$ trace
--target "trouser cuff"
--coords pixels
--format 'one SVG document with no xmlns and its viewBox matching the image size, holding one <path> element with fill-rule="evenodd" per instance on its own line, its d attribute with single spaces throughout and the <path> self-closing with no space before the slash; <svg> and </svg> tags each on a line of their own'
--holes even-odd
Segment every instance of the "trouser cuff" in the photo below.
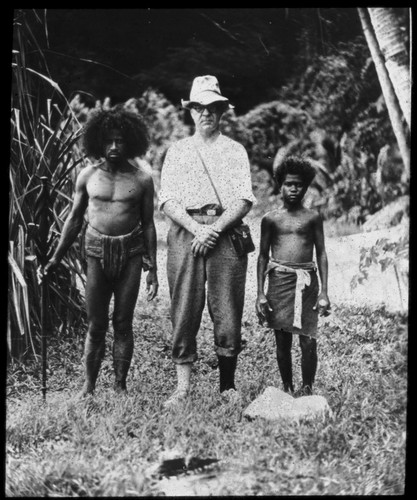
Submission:
<svg viewBox="0 0 417 500">
<path fill-rule="evenodd" d="M 198 356 L 197 354 L 193 354 L 185 357 L 178 358 L 173 356 L 172 358 L 174 363 L 177 364 L 182 364 L 193 363 L 198 360 Z"/>
</svg>

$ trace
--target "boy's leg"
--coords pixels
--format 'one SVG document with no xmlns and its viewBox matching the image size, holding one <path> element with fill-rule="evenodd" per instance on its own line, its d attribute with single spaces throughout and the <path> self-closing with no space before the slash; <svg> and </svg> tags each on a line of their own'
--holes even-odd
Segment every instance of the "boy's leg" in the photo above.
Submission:
<svg viewBox="0 0 417 500">
<path fill-rule="evenodd" d="M 132 326 L 134 311 L 138 295 L 141 275 L 142 255 L 135 255 L 128 260 L 114 288 L 114 300 L 113 323 L 114 334 L 113 349 L 113 362 L 115 374 L 115 385 L 114 387 L 117 392 L 126 391 L 126 380 L 131 361 L 133 354 L 134 342 Z"/>
<path fill-rule="evenodd" d="M 106 278 L 100 264 L 99 259 L 87 257 L 87 276 L 85 294 L 86 307 L 88 320 L 88 330 L 85 345 L 85 382 L 80 395 L 81 397 L 94 392 L 96 381 L 105 351 L 105 337 L 108 325 L 108 315 L 109 307 L 112 291 L 111 287 Z"/>
<path fill-rule="evenodd" d="M 308 395 L 312 395 L 312 389 L 315 378 L 317 367 L 317 343 L 316 339 L 311 337 L 300 335 L 301 359 L 302 383 L 302 389 L 304 394 Z"/>
<path fill-rule="evenodd" d="M 292 343 L 292 333 L 281 330 L 275 330 L 276 348 L 276 353 L 278 365 L 285 392 L 294 392 L 293 382 L 292 365 L 292 357 L 291 353 Z"/>
</svg>

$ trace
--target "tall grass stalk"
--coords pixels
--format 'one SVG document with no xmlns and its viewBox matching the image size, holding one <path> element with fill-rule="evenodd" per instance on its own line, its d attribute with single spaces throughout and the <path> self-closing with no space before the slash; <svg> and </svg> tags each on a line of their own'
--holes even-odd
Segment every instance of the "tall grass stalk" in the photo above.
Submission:
<svg viewBox="0 0 417 500">
<path fill-rule="evenodd" d="M 8 344 L 9 353 L 12 359 L 23 359 L 26 353 L 31 352 L 36 355 L 39 351 L 40 323 L 40 287 L 37 277 L 37 269 L 41 263 L 41 259 L 50 255 L 59 236 L 68 211 L 68 204 L 72 197 L 73 183 L 78 167 L 82 166 L 83 156 L 78 145 L 82 128 L 59 87 L 49 74 L 39 37 L 31 27 L 42 27 L 46 38 L 47 34 L 44 22 L 34 10 L 15 10 L 14 31 L 10 144 L 9 235 L 9 253 Z M 83 282 L 84 277 L 75 247 L 70 252 L 54 276 L 48 291 L 49 303 L 49 324 L 51 328 L 75 326 L 85 317 L 81 295 L 76 282 L 75 271 Z M 50 225 L 46 250 L 40 247 L 37 221 L 35 215 L 36 200 L 40 192 L 42 175 L 47 177 L 50 194 L 50 206 L 46 207 Z"/>
</svg>

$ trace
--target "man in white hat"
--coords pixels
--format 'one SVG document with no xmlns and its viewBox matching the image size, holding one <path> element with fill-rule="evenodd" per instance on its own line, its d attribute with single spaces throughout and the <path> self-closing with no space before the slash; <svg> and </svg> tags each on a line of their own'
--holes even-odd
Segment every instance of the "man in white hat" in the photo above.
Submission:
<svg viewBox="0 0 417 500">
<path fill-rule="evenodd" d="M 179 140 L 168 149 L 161 173 L 160 208 L 172 221 L 168 234 L 168 247 L 167 270 L 171 301 L 171 316 L 173 328 L 173 340 L 172 357 L 177 369 L 177 389 L 165 403 L 166 408 L 185 400 L 189 396 L 191 367 L 197 359 L 197 345 L 196 340 L 206 299 L 206 287 L 208 309 L 213 322 L 215 349 L 219 361 L 220 391 L 224 396 L 236 395 L 234 379 L 238 355 L 241 350 L 241 323 L 244 301 L 247 264 L 247 255 L 238 256 L 226 231 L 240 223 L 256 200 L 252 191 L 248 154 L 242 145 L 222 134 L 219 129 L 220 118 L 227 109 L 232 108 L 227 98 L 221 94 L 217 77 L 207 75 L 194 78 L 189 101 L 182 100 L 183 107 L 189 109 L 195 125 L 195 135 Z"/>
</svg>

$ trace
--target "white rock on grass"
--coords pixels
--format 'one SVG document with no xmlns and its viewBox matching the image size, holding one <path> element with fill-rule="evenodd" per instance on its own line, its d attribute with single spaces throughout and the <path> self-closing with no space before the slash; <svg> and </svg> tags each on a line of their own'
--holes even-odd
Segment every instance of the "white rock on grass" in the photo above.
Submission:
<svg viewBox="0 0 417 500">
<path fill-rule="evenodd" d="M 249 405 L 244 411 L 243 416 L 252 419 L 259 417 L 269 420 L 281 420 L 298 422 L 302 420 L 309 420 L 317 418 L 323 419 L 332 413 L 326 399 L 322 396 L 317 395 L 305 396 L 295 398 L 289 394 L 271 386 L 266 388 L 264 392 Z"/>
</svg>

